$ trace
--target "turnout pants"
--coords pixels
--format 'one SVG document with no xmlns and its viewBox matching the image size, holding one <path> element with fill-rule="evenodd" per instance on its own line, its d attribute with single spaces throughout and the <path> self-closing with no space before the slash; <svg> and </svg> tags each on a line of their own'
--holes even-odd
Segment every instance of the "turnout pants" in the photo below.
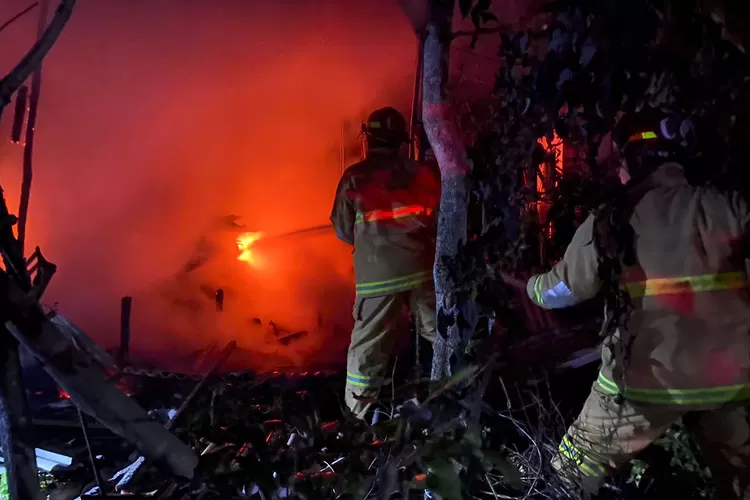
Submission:
<svg viewBox="0 0 750 500">
<path fill-rule="evenodd" d="M 552 463 L 563 481 L 588 493 L 596 494 L 605 481 L 609 471 L 621 467 L 656 440 L 674 423 L 681 418 L 684 424 L 700 446 L 703 457 L 710 469 L 720 499 L 750 499 L 750 424 L 748 418 L 748 403 L 734 403 L 706 410 L 697 411 L 672 407 L 655 406 L 636 406 L 604 391 L 595 383 L 580 415 L 567 432 Z"/>
<path fill-rule="evenodd" d="M 414 289 L 396 294 L 377 297 L 357 297 L 354 307 L 354 317 L 355 323 L 347 356 L 347 376 L 345 390 L 345 402 L 349 409 L 359 418 L 363 418 L 377 397 L 390 360 L 394 353 L 403 321 L 403 308 L 407 306 L 415 318 L 418 330 L 423 337 L 432 342 L 436 332 L 436 311 L 434 285 L 430 282 Z"/>
</svg>

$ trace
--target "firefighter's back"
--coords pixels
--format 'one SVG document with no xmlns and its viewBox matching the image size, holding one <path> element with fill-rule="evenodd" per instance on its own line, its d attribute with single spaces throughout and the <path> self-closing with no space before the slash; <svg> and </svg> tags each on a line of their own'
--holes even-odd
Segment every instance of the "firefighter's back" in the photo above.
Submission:
<svg viewBox="0 0 750 500">
<path fill-rule="evenodd" d="M 419 280 L 430 274 L 434 257 L 435 225 L 435 213 L 439 199 L 440 179 L 433 168 L 392 154 L 380 154 L 373 152 L 368 158 L 350 167 L 343 176 L 348 188 L 346 194 L 356 209 L 356 221 L 354 227 L 354 263 L 359 295 L 374 284 L 385 283 L 393 279 Z"/>
<path fill-rule="evenodd" d="M 634 310 L 627 329 L 634 335 L 626 376 L 627 386 L 656 389 L 653 393 L 643 392 L 643 397 L 653 403 L 710 405 L 750 397 L 750 297 L 745 262 L 745 245 L 748 208 L 740 196 L 705 187 L 695 187 L 688 184 L 680 166 L 667 164 L 659 169 L 634 206 L 631 223 L 635 233 L 635 248 L 638 265 L 625 269 L 624 280 L 633 302 Z"/>
</svg>

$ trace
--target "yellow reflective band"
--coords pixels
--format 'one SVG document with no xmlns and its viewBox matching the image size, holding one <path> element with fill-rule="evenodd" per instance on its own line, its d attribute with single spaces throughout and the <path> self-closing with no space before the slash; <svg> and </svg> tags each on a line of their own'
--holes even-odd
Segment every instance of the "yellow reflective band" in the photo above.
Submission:
<svg viewBox="0 0 750 500">
<path fill-rule="evenodd" d="M 590 477 L 602 477 L 607 475 L 607 469 L 601 464 L 587 456 L 574 446 L 572 442 L 566 434 L 563 439 L 558 448 L 558 451 L 566 458 L 575 463 L 584 474 Z"/>
<path fill-rule="evenodd" d="M 347 384 L 357 387 L 362 387 L 366 388 L 370 387 L 379 386 L 383 380 L 379 377 L 368 377 L 347 372 L 347 379 L 346 377 Z"/>
<path fill-rule="evenodd" d="M 743 401 L 750 399 L 750 383 L 738 384 L 729 386 L 695 389 L 673 389 L 661 388 L 655 389 L 626 387 L 624 391 L 620 390 L 614 382 L 600 372 L 597 382 L 600 388 L 611 395 L 623 394 L 626 399 L 633 402 L 657 404 L 698 405 L 718 404 Z"/>
<path fill-rule="evenodd" d="M 379 122 L 371 122 L 368 124 L 370 128 L 381 128 L 381 123 Z"/>
<path fill-rule="evenodd" d="M 742 272 L 711 274 L 671 278 L 650 279 L 645 281 L 628 283 L 623 285 L 632 298 L 637 298 L 647 296 L 664 295 L 686 293 L 697 293 L 722 290 L 748 288 L 747 276 Z"/>
<path fill-rule="evenodd" d="M 385 210 L 375 210 L 363 213 L 361 212 L 357 213 L 355 223 L 357 224 L 361 224 L 365 222 L 371 222 L 379 220 L 398 219 L 411 216 L 415 216 L 424 214 L 429 215 L 433 211 L 420 205 L 412 205 L 410 206 L 403 206 Z"/>
<path fill-rule="evenodd" d="M 382 281 L 362 283 L 356 285 L 356 296 L 362 296 L 396 292 L 409 289 L 427 281 L 431 278 L 431 271 L 423 271 L 414 274 Z"/>
<path fill-rule="evenodd" d="M 658 135 L 652 131 L 646 131 L 648 132 L 637 133 L 629 137 L 625 144 L 625 146 L 631 143 L 640 141 L 645 140 L 651 140 L 658 139 Z"/>
<path fill-rule="evenodd" d="M 533 290 L 534 290 L 535 299 L 539 305 L 543 305 L 543 301 L 541 293 L 541 275 L 537 275 L 535 278 Z"/>
</svg>

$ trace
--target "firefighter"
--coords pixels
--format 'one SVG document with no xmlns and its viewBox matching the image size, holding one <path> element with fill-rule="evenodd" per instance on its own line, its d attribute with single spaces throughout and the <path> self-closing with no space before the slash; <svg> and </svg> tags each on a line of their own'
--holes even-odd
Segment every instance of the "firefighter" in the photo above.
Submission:
<svg viewBox="0 0 750 500">
<path fill-rule="evenodd" d="M 432 277 L 436 231 L 436 214 L 439 201 L 440 179 L 436 169 L 410 160 L 400 155 L 401 146 L 408 141 L 405 118 L 397 111 L 389 107 L 374 111 L 362 127 L 366 142 L 366 156 L 364 160 L 349 167 L 344 173 L 338 185 L 331 221 L 339 239 L 353 246 L 356 296 L 353 314 L 355 322 L 347 357 L 347 375 L 345 391 L 345 403 L 358 418 L 364 418 L 378 392 L 398 340 L 397 327 L 405 306 L 414 316 L 421 335 L 430 342 L 434 341 L 436 316 L 434 287 Z"/>
<path fill-rule="evenodd" d="M 603 292 L 606 302 L 602 367 L 580 414 L 567 431 L 552 464 L 564 481 L 582 488 L 587 495 L 596 494 L 610 472 L 620 468 L 662 435 L 667 428 L 681 420 L 698 442 L 722 499 L 750 498 L 750 427 L 747 420 L 750 396 L 750 300 L 745 263 L 750 207 L 738 194 L 688 184 L 679 158 L 693 134 L 689 121 L 643 114 L 623 117 L 612 134 L 624 196 L 594 213 L 578 228 L 561 261 L 548 272 L 534 276 L 525 284 L 529 298 L 542 308 L 555 309 L 576 305 Z"/>
</svg>

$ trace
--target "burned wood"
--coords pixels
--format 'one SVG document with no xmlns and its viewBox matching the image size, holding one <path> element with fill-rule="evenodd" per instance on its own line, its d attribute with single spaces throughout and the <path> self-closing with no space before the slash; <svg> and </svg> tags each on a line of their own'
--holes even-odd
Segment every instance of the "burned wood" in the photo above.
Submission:
<svg viewBox="0 0 750 500">
<path fill-rule="evenodd" d="M 23 126 L 25 120 L 28 96 L 28 86 L 22 86 L 17 92 L 16 97 L 14 117 L 11 132 L 11 142 L 15 144 L 19 143 L 21 141 L 21 137 Z"/>
<path fill-rule="evenodd" d="M 118 365 L 121 367 L 129 364 L 129 351 L 131 331 L 130 327 L 131 323 L 132 301 L 132 297 L 126 296 L 121 299 L 120 332 L 120 344 L 118 354 Z"/>
<path fill-rule="evenodd" d="M 224 290 L 220 288 L 216 290 L 215 297 L 216 308 L 217 312 L 223 312 L 224 308 Z"/>
<path fill-rule="evenodd" d="M 26 264 L 27 270 L 32 280 L 32 286 L 31 295 L 38 300 L 41 299 L 57 269 L 56 265 L 46 260 L 42 254 L 39 246 L 37 246 L 31 256 L 27 259 Z"/>
<path fill-rule="evenodd" d="M 204 375 L 200 381 L 196 385 L 177 410 L 165 427 L 169 430 L 173 429 L 181 416 L 210 379 L 216 374 L 221 367 L 228 359 L 237 347 L 236 341 L 232 341 L 224 347 L 211 367 Z"/>
<path fill-rule="evenodd" d="M 118 367 L 116 359 L 97 344 L 74 324 L 61 314 L 56 313 L 48 319 L 56 325 L 61 332 L 67 336 L 77 349 L 83 352 L 88 356 L 107 374 L 114 374 L 118 372 Z"/>
<path fill-rule="evenodd" d="M 170 418 L 164 428 L 168 431 L 175 428 L 181 417 L 196 397 L 206 384 L 217 372 L 228 359 L 237 347 L 236 341 L 232 341 L 223 348 L 211 367 L 203 376 L 180 406 Z M 115 488 L 118 492 L 125 488 L 135 480 L 142 471 L 145 464 L 145 457 L 140 456 L 137 460 L 124 469 L 121 470 L 111 478 L 111 482 L 117 481 Z"/>
<path fill-rule="evenodd" d="M 149 420 L 145 411 L 134 401 L 120 391 L 107 377 L 90 357 L 76 347 L 74 343 L 52 322 L 45 316 L 37 303 L 28 303 L 24 294 L 17 289 L 4 273 L 0 273 L 0 300 L 5 300 L 10 319 L 4 324 L 17 340 L 28 348 L 58 385 L 70 395 L 72 401 L 85 412 L 96 419 L 113 432 L 130 442 L 142 453 L 157 462 L 165 462 L 175 475 L 188 478 L 192 478 L 197 462 L 197 457 L 192 450 L 157 422 Z"/>
<path fill-rule="evenodd" d="M 282 345 L 288 345 L 292 342 L 308 335 L 310 333 L 304 329 L 303 331 L 299 331 L 284 335 L 279 337 L 278 340 Z"/>
<path fill-rule="evenodd" d="M 193 366 L 193 372 L 200 372 L 204 371 L 206 366 L 207 362 L 216 350 L 217 346 L 215 342 L 211 342 L 206 348 L 199 350 L 196 354 L 197 358 Z"/>
</svg>

